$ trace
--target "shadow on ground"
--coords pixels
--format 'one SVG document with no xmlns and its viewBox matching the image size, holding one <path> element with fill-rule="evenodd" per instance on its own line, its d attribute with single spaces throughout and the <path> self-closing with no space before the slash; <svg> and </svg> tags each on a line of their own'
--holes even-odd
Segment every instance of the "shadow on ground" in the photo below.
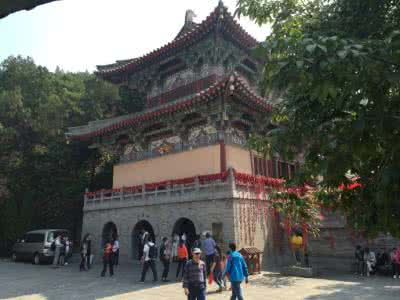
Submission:
<svg viewBox="0 0 400 300">
<path fill-rule="evenodd" d="M 357 280 L 352 283 L 341 283 L 318 287 L 317 289 L 321 290 L 320 294 L 312 296 L 308 296 L 303 299 L 308 300 L 327 300 L 350 299 L 366 300 L 371 299 L 400 299 L 400 280 L 395 280 L 391 281 L 387 276 L 383 278 L 369 278 L 365 280 Z"/>
<path fill-rule="evenodd" d="M 112 278 L 108 274 L 104 277 L 100 276 L 102 265 L 98 264 L 94 265 L 92 269 L 86 272 L 80 272 L 78 264 L 73 264 L 63 267 L 53 269 L 51 265 L 41 265 L 37 266 L 30 263 L 19 262 L 15 263 L 8 260 L 0 260 L 0 298 L 5 299 L 25 296 L 34 299 L 100 299 L 118 295 L 162 286 L 176 283 L 175 280 L 168 283 L 156 282 L 152 282 L 152 273 L 148 271 L 145 283 L 139 283 L 141 268 L 140 263 L 129 263 L 115 267 L 115 272 Z M 175 266 L 171 266 L 171 278 L 175 278 Z M 159 266 L 158 271 L 162 270 Z"/>
<path fill-rule="evenodd" d="M 291 286 L 292 286 L 300 279 L 297 277 L 289 277 L 283 276 L 277 273 L 267 273 L 262 276 L 256 276 L 258 277 L 252 279 L 249 284 L 251 285 L 260 286 L 265 286 L 271 288 L 283 288 Z"/>
</svg>

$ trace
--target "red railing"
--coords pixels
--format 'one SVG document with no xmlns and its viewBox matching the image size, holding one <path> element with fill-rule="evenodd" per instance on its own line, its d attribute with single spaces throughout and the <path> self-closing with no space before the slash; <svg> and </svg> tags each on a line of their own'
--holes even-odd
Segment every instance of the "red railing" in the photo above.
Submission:
<svg viewBox="0 0 400 300">
<path fill-rule="evenodd" d="M 112 189 L 102 189 L 97 191 L 84 193 L 87 199 L 92 199 L 102 195 L 108 197 L 122 192 L 129 193 L 140 193 L 148 191 L 150 192 L 159 189 L 166 189 L 178 185 L 188 185 L 195 184 L 197 179 L 200 185 L 203 185 L 218 181 L 225 182 L 228 177 L 229 171 L 225 171 L 225 172 L 203 175 L 191 177 L 161 181 L 160 182 L 146 183 L 142 185 L 138 185 Z M 244 185 L 257 186 L 264 185 L 265 187 L 276 188 L 283 187 L 285 180 L 283 179 L 260 176 L 236 172 L 233 168 L 232 172 L 236 185 Z"/>
</svg>

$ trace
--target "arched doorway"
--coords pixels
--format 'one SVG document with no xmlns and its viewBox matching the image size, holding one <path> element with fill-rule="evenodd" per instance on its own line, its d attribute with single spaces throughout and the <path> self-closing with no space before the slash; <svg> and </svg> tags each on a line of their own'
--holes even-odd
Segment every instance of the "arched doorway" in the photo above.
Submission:
<svg viewBox="0 0 400 300">
<path fill-rule="evenodd" d="M 117 237 L 118 236 L 118 232 L 117 227 L 114 222 L 109 222 L 104 225 L 102 233 L 102 246 L 104 246 L 106 242 L 110 242 L 112 239 Z"/>
<path fill-rule="evenodd" d="M 186 234 L 187 240 L 187 244 L 189 251 L 192 249 L 193 244 L 196 239 L 196 229 L 194 223 L 189 219 L 185 218 L 181 218 L 176 221 L 176 222 L 173 228 L 173 235 L 177 234 L 180 236 L 184 233 Z"/>
<path fill-rule="evenodd" d="M 143 253 L 143 242 L 144 238 L 143 235 L 147 232 L 149 236 L 152 240 L 155 240 L 155 236 L 154 231 L 152 226 L 149 222 L 145 220 L 140 220 L 142 221 L 137 222 L 132 232 L 132 258 L 134 259 L 138 259 L 138 260 L 142 257 Z"/>
</svg>

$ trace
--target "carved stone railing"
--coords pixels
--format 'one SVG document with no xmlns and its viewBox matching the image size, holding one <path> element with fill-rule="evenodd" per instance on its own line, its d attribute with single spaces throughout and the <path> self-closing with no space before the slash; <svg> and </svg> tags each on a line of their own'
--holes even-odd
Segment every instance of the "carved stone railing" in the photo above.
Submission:
<svg viewBox="0 0 400 300">
<path fill-rule="evenodd" d="M 206 176 L 200 176 L 179 180 L 170 180 L 169 184 L 161 185 L 144 184 L 139 186 L 126 188 L 107 190 L 101 190 L 93 193 L 85 192 L 84 211 L 140 206 L 146 206 L 165 203 L 175 203 L 191 201 L 210 200 L 220 199 L 233 197 L 233 189 L 234 183 L 233 176 L 225 172 L 220 174 L 206 175 L 213 179 L 205 180 Z"/>
<path fill-rule="evenodd" d="M 136 152 L 132 152 L 128 154 L 121 155 L 120 159 L 120 163 L 133 162 L 151 158 L 163 156 L 171 154 L 176 153 L 187 151 L 198 148 L 218 144 L 221 140 L 228 144 L 234 144 L 242 146 L 245 146 L 246 140 L 237 136 L 229 134 L 213 133 L 214 134 L 205 135 L 201 136 L 186 143 L 182 143 L 172 144 L 172 148 L 166 153 L 160 152 L 155 150 L 149 151 Z"/>
<path fill-rule="evenodd" d="M 86 192 L 84 198 L 84 211 L 88 211 L 129 207 L 157 205 L 167 203 L 193 202 L 198 201 L 224 199 L 255 199 L 268 201 L 272 190 L 281 188 L 284 181 L 280 179 L 269 178 L 265 177 L 239 173 L 230 168 L 228 171 L 215 174 L 203 175 L 187 178 L 170 180 L 154 183 L 108 190 L 101 190 L 94 192 Z"/>
</svg>

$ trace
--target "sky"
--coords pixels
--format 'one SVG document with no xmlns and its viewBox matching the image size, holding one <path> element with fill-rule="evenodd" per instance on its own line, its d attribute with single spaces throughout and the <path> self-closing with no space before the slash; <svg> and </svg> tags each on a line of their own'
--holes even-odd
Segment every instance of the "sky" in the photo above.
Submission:
<svg viewBox="0 0 400 300">
<path fill-rule="evenodd" d="M 218 4 L 218 0 L 61 0 L 37 7 L 30 11 L 21 11 L 10 15 L 0 20 L 0 62 L 11 55 L 31 56 L 37 64 L 45 66 L 53 72 L 57 66 L 66 71 L 94 71 L 97 65 L 109 64 L 117 60 L 138 57 L 164 45 L 172 40 L 183 26 L 186 9 L 191 9 L 198 15 L 194 20 L 199 23 L 206 18 Z M 258 40 L 264 40 L 270 31 L 268 26 L 260 27 L 248 19 L 241 17 L 239 21 L 243 28 Z M 224 3 L 233 15 L 237 0 L 225 0 Z"/>
</svg>

